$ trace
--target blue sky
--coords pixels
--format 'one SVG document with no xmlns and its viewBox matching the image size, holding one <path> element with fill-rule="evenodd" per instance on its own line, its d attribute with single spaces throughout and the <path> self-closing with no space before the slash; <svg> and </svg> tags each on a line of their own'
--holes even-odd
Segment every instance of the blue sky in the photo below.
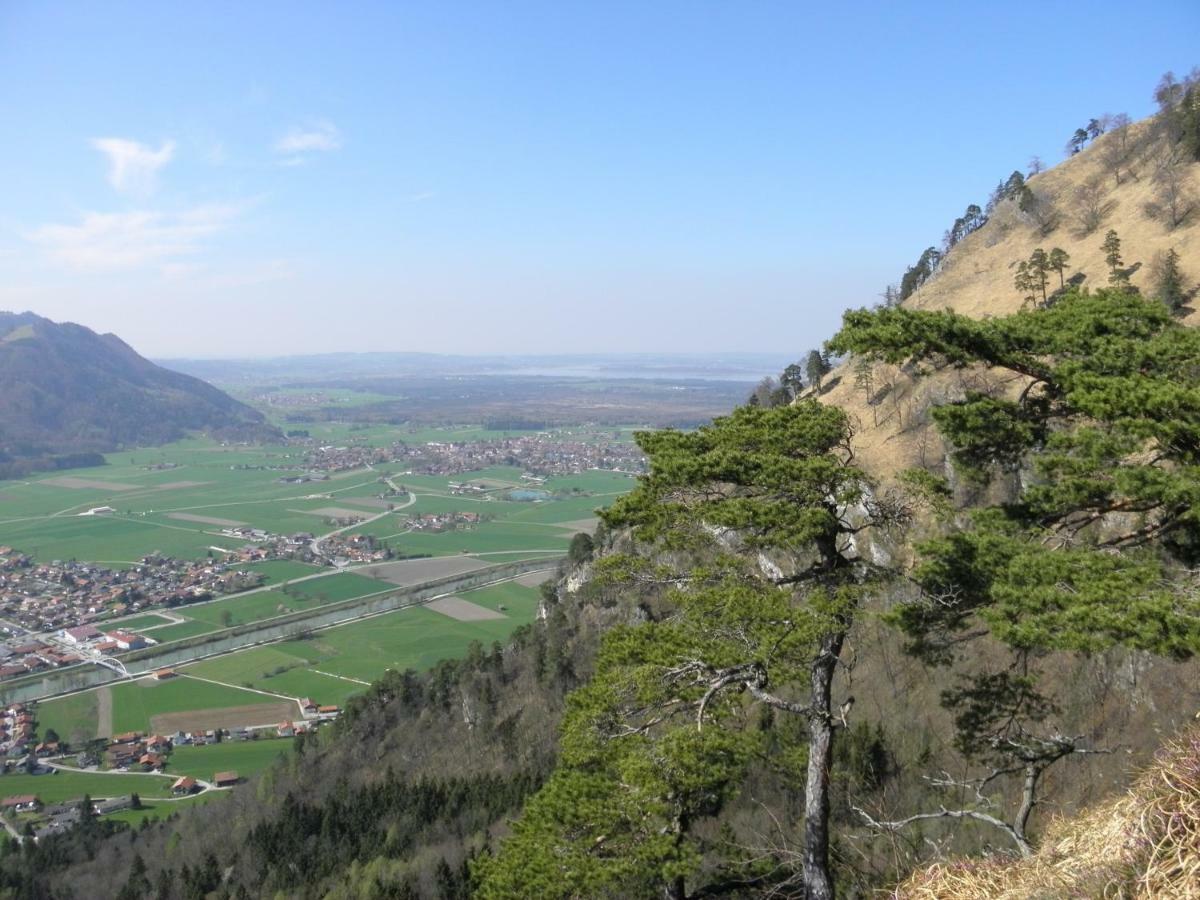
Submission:
<svg viewBox="0 0 1200 900">
<path fill-rule="evenodd" d="M 1106 111 L 1146 116 L 1158 76 L 1200 64 L 1200 4 L 1193 0 L 1130 3 L 860 3 L 856 4 L 656 2 L 352 3 L 66 3 L 0 2 L 0 106 L 3 110 L 0 308 L 26 310 L 119 334 L 148 356 L 227 356 L 365 350 L 472 352 L 669 351 L 802 351 L 831 334 L 844 308 L 872 302 L 972 202 L 1035 154 L 1056 163 L 1073 128 Z"/>
</svg>

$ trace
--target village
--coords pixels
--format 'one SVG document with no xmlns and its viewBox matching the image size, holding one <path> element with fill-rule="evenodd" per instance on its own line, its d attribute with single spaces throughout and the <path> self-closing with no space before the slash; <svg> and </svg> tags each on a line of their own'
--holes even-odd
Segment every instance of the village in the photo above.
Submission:
<svg viewBox="0 0 1200 900">
<path fill-rule="evenodd" d="M 0 545 L 0 614 L 4 615 L 3 627 L 10 635 L 54 631 L 151 608 L 178 606 L 254 588 L 261 584 L 261 575 L 232 568 L 243 553 L 226 560 L 183 560 L 155 554 L 142 557 L 137 563 L 125 569 L 72 560 L 40 563 L 16 549 Z M 19 654 L 21 647 L 9 647 L 10 655 Z M 246 557 L 255 558 L 257 554 L 246 552 Z"/>
<path fill-rule="evenodd" d="M 176 801 L 214 790 L 227 790 L 244 780 L 236 770 L 215 771 L 209 778 L 185 773 L 170 774 L 172 752 L 182 747 L 201 747 L 225 743 L 294 738 L 309 733 L 340 714 L 338 706 L 319 706 L 308 698 L 298 702 L 300 718 L 267 725 L 197 731 L 178 731 L 170 735 L 129 732 L 92 740 L 81 746 L 70 746 L 50 729 L 38 738 L 37 704 L 13 703 L 0 711 L 0 765 L 5 773 L 52 778 L 74 774 L 115 775 L 134 773 L 163 777 L 146 780 L 142 794 L 167 795 Z M 78 824 L 83 816 L 101 816 L 142 808 L 139 792 L 117 793 L 113 796 L 89 795 L 46 803 L 37 792 L 0 797 L 0 823 L 15 839 L 40 839 Z M 42 792 L 57 796 L 63 793 L 56 780 L 46 782 L 52 789 Z M 176 677 L 170 669 L 155 673 L 156 680 Z M 112 780 L 113 789 L 128 787 L 128 780 Z"/>
<path fill-rule="evenodd" d="M 285 536 L 265 535 L 266 539 L 227 553 L 220 559 L 184 560 L 158 555 L 146 556 L 126 570 L 77 561 L 38 562 L 11 547 L 0 546 L 0 652 L 0 681 L 152 645 L 155 640 L 120 627 L 105 628 L 103 622 L 153 610 L 169 610 L 262 587 L 263 576 L 252 569 L 237 568 L 248 563 L 292 559 L 330 565 L 339 569 L 355 563 L 381 562 L 394 555 L 371 535 L 341 533 L 324 539 L 321 558 L 312 553 L 313 534 Z M 453 515 L 441 514 L 413 524 L 416 529 L 440 530 Z"/>
<path fill-rule="evenodd" d="M 570 475 L 595 470 L 639 474 L 644 471 L 645 461 L 640 449 L 633 442 L 618 439 L 570 440 L 543 431 L 518 437 L 414 444 L 398 441 L 383 447 L 352 444 L 345 446 L 314 446 L 306 454 L 303 465 L 313 473 L 303 477 L 307 480 L 318 480 L 318 473 L 334 473 L 383 464 L 401 464 L 414 473 L 428 475 L 454 475 L 495 466 L 517 466 L 534 476 Z"/>
</svg>

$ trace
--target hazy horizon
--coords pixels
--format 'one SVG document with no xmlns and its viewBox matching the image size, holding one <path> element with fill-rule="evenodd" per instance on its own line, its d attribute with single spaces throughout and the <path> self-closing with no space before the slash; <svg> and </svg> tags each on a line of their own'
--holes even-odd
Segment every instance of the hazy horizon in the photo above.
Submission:
<svg viewBox="0 0 1200 900">
<path fill-rule="evenodd" d="M 258 358 L 331 352 L 550 353 L 800 353 L 831 335 L 846 307 L 870 304 L 973 202 L 1035 154 L 1054 165 L 1073 129 L 1106 112 L 1146 116 L 1159 75 L 1192 66 L 1200 9 L 1193 1 L 1162 0 L 1131 40 L 1111 25 L 1121 6 L 1016 3 L 993 8 L 925 3 L 919 16 L 895 3 L 820 11 L 796 5 L 548 4 L 333 7 L 273 3 L 186 8 L 159 4 L 11 3 L 0 8 L 0 89 L 10 124 L 0 155 L 8 180 L 0 223 L 0 306 L 116 333 L 145 356 L 160 358 Z"/>
</svg>

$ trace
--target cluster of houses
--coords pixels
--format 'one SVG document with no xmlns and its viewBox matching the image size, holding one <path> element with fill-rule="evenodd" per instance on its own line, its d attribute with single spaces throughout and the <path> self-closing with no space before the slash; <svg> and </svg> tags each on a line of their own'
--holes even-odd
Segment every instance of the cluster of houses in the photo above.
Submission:
<svg viewBox="0 0 1200 900">
<path fill-rule="evenodd" d="M 106 768 L 119 770 L 128 769 L 136 769 L 143 772 L 161 772 L 165 769 L 170 751 L 176 746 L 176 739 L 183 740 L 181 734 L 170 737 L 159 735 L 144 736 L 137 731 L 113 736 L 104 752 Z"/>
<path fill-rule="evenodd" d="M 448 512 L 444 513 L 431 513 L 408 517 L 408 527 L 411 531 L 435 533 L 473 528 L 483 521 L 481 514 L 473 512 Z"/>
<path fill-rule="evenodd" d="M 39 640 L 25 639 L 23 640 L 0 643 L 0 679 L 16 677 L 40 671 L 72 664 L 78 662 L 80 655 L 61 648 L 51 646 Z"/>
<path fill-rule="evenodd" d="M 412 444 L 401 441 L 382 447 L 354 444 L 343 446 L 312 445 L 302 460 L 307 473 L 286 476 L 294 483 L 319 479 L 319 474 L 353 470 L 381 464 L 400 463 L 420 474 L 453 475 L 495 466 L 514 466 L 523 468 L 536 476 L 575 474 L 596 469 L 638 474 L 645 470 L 645 458 L 638 447 L 617 433 L 601 429 L 582 429 L 573 434 L 535 432 L 520 436 L 490 440 L 435 442 Z M 299 443 L 313 443 L 302 438 Z"/>
<path fill-rule="evenodd" d="M 254 586 L 252 575 L 230 569 L 228 562 L 215 560 L 182 560 L 157 554 L 148 555 L 126 569 L 112 569 L 97 564 L 73 561 L 36 562 L 27 555 L 7 546 L 0 546 L 0 612 L 7 621 L 31 632 L 48 632 L 155 607 L 176 606 Z"/>
<path fill-rule="evenodd" d="M 72 761 L 81 768 L 101 766 L 112 771 L 136 771 L 162 775 L 168 767 L 171 753 L 175 748 L 255 739 L 263 729 L 236 728 L 231 730 L 180 731 L 170 735 L 129 732 L 112 736 L 102 750 L 91 746 Z M 12 703 L 0 712 L 0 751 L 11 760 L 7 765 L 23 765 L 30 771 L 51 772 L 39 761 L 67 754 L 68 748 L 55 739 L 35 744 L 36 720 L 33 710 L 22 703 Z M 31 824 L 35 838 L 41 838 L 70 827 L 80 820 L 80 800 L 45 807 L 36 794 L 22 794 L 0 798 L 0 815 L 38 814 L 25 820 Z M 281 738 L 289 738 L 313 729 L 341 713 L 336 705 L 321 705 L 305 697 L 299 703 L 303 718 L 297 721 L 286 720 L 264 730 Z M 93 814 L 103 815 L 134 807 L 138 801 L 132 794 L 98 800 L 93 803 Z M 207 785 L 191 775 L 181 775 L 171 783 L 171 794 L 181 797 L 198 792 Z M 217 771 L 206 784 L 219 788 L 232 787 L 242 780 L 236 771 Z M 162 679 L 174 677 L 173 670 L 165 669 L 155 674 Z"/>
<path fill-rule="evenodd" d="M 638 474 L 645 470 L 645 457 L 636 445 L 609 432 L 584 432 L 577 438 L 543 432 L 509 438 L 464 442 L 433 442 L 415 445 L 398 442 L 387 448 L 390 456 L 386 461 L 403 463 L 415 473 L 450 476 L 496 466 L 513 466 L 522 468 L 533 478 L 574 474 L 592 470 L 602 470 Z"/>
<path fill-rule="evenodd" d="M 376 562 L 385 561 L 393 557 L 393 551 L 380 543 L 372 534 L 351 534 L 343 533 L 329 536 L 323 539 L 321 547 L 323 559 L 336 567 L 343 567 L 353 563 Z"/>
<path fill-rule="evenodd" d="M 36 725 L 35 717 L 25 704 L 20 702 L 9 704 L 0 715 L 0 751 L 7 758 L 19 758 L 27 755 L 35 733 Z"/>
</svg>

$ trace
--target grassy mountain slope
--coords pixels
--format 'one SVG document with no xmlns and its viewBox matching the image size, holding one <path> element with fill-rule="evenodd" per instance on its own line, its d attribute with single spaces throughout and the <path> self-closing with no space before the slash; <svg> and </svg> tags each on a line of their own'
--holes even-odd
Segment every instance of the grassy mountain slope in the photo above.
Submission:
<svg viewBox="0 0 1200 900">
<path fill-rule="evenodd" d="M 107 452 L 131 445 L 163 443 L 180 437 L 187 431 L 200 430 L 231 439 L 253 438 L 272 433 L 262 415 L 201 380 L 166 370 L 143 358 L 113 334 L 100 335 L 84 327 L 68 323 L 58 324 L 33 314 L 0 312 L 0 464 L 7 462 L 10 469 L 19 468 L 21 459 L 30 467 L 53 467 L 55 458 L 68 454 Z"/>
<path fill-rule="evenodd" d="M 1032 857 L 1017 861 L 995 858 L 941 863 L 916 872 L 895 891 L 896 900 L 1016 900 L 1033 897 L 1193 898 L 1200 895 L 1200 739 L 1194 726 L 1179 738 L 1169 743 L 1126 793 L 1075 818 L 1060 819 L 1052 825 L 1041 848 Z"/>
<path fill-rule="evenodd" d="M 1110 132 L 1062 163 L 1028 179 L 1028 186 L 1049 209 L 1050 228 L 1046 230 L 1029 220 L 1012 200 L 1000 203 L 984 226 L 966 237 L 948 253 L 937 273 L 903 304 L 914 309 L 947 309 L 976 318 L 1009 314 L 1023 307 L 1024 299 L 1014 285 L 1015 268 L 1037 248 L 1061 248 L 1071 255 L 1065 277 L 1090 288 L 1107 284 L 1108 270 L 1102 245 L 1107 230 L 1116 229 L 1122 243 L 1122 254 L 1132 285 L 1148 296 L 1155 295 L 1154 260 L 1172 248 L 1180 255 L 1180 265 L 1193 298 L 1200 281 L 1200 163 L 1182 163 L 1184 192 L 1197 199 L 1196 206 L 1176 228 L 1148 209 L 1157 201 L 1155 173 L 1165 150 L 1153 118 L 1131 125 L 1128 139 L 1131 150 L 1118 185 L 1105 156 L 1110 143 L 1121 136 Z M 865 469 L 884 479 L 912 466 L 939 468 L 944 462 L 944 450 L 928 419 L 928 407 L 988 381 L 988 374 L 974 371 L 950 372 L 916 382 L 894 367 L 876 366 L 868 389 L 849 362 L 837 368 L 826 380 L 831 386 L 821 400 L 847 410 L 857 418 L 856 450 Z M 1081 221 L 1083 203 L 1078 196 L 1089 188 L 1098 191 L 1099 222 L 1089 230 Z M 1189 309 L 1184 322 L 1200 326 L 1200 309 Z M 1058 287 L 1058 276 L 1052 274 L 1051 289 Z"/>
</svg>

